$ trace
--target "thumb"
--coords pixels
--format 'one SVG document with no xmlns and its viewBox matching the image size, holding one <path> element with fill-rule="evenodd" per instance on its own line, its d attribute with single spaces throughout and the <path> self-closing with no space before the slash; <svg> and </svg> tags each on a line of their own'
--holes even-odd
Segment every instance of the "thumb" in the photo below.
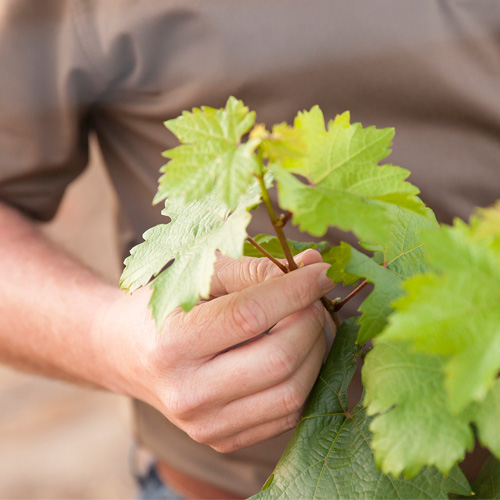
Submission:
<svg viewBox="0 0 500 500">
<path fill-rule="evenodd" d="M 215 265 L 215 270 L 212 280 L 210 293 L 212 297 L 217 297 L 231 293 L 240 291 L 248 287 L 268 280 L 275 277 L 283 275 L 283 272 L 272 262 L 268 258 L 244 257 L 240 260 L 225 256 L 219 256 Z M 316 250 L 308 249 L 293 257 L 299 267 L 322 262 L 322 255 Z M 286 265 L 286 260 L 279 259 L 280 262 Z"/>
</svg>

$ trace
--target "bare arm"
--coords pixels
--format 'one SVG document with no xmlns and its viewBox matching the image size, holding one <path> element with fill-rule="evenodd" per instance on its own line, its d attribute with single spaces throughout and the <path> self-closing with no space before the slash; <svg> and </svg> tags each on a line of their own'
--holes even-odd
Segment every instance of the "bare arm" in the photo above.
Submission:
<svg viewBox="0 0 500 500">
<path fill-rule="evenodd" d="M 22 369 L 76 382 L 89 384 L 142 400 L 152 405 L 197 441 L 208 444 L 218 451 L 227 452 L 248 446 L 286 431 L 299 420 L 301 408 L 318 374 L 325 351 L 324 312 L 318 299 L 331 287 L 332 282 L 325 278 L 326 266 L 317 252 L 307 251 L 299 258 L 306 266 L 285 276 L 266 259 L 219 259 L 211 290 L 214 299 L 199 305 L 188 314 L 178 311 L 171 314 L 161 335 L 156 332 L 148 309 L 149 289 L 139 290 L 131 296 L 105 283 L 88 270 L 47 243 L 32 224 L 12 209 L 0 205 L 0 269 L 3 285 L 0 291 L 0 359 Z M 273 326 L 272 333 L 236 349 L 221 353 L 232 346 L 251 338 Z"/>
<path fill-rule="evenodd" d="M 111 303 L 117 298 L 120 292 L 96 276 L 89 270 L 60 251 L 42 236 L 35 225 L 6 205 L 0 204 L 0 273 L 2 285 L 0 293 L 0 360 L 20 369 L 80 383 L 84 383 L 102 387 L 106 385 L 102 360 L 102 353 L 98 352 L 102 339 L 98 339 L 98 329 L 94 328 Z"/>
</svg>

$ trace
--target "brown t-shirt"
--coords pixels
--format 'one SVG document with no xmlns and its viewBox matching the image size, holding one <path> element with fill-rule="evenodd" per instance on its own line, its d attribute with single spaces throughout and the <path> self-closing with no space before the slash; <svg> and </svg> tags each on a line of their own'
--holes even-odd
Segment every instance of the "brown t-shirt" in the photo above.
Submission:
<svg viewBox="0 0 500 500">
<path fill-rule="evenodd" d="M 3 0 L 0 6 L 0 198 L 34 219 L 46 220 L 54 215 L 66 187 L 86 166 L 89 131 L 95 131 L 119 201 L 124 256 L 148 226 L 163 222 L 159 208 L 151 206 L 161 164 L 160 152 L 176 144 L 161 123 L 196 105 L 222 106 L 229 95 L 235 95 L 257 112 L 258 120 L 270 124 L 285 120 L 290 122 L 297 111 L 319 104 L 328 118 L 349 108 L 353 119 L 367 125 L 397 127 L 391 162 L 412 170 L 411 181 L 422 189 L 422 196 L 442 221 L 449 222 L 453 216 L 468 217 L 474 206 L 490 204 L 500 196 L 500 6 L 499 0 L 314 0 L 253 0 L 249 2 L 230 0 L 42 0 Z M 193 441 L 154 410 L 140 402 L 134 402 L 137 440 L 173 466 L 225 489 L 247 496 L 258 491 L 280 456 L 289 435 L 231 454 L 223 455 Z M 258 214 L 250 230 L 269 232 Z M 332 231 L 327 236 L 333 243 L 339 236 Z"/>
</svg>

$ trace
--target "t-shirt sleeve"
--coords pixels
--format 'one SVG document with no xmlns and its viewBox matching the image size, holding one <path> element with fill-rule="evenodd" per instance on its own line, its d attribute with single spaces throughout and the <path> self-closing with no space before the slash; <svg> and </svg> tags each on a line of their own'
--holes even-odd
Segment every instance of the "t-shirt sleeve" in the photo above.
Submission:
<svg viewBox="0 0 500 500">
<path fill-rule="evenodd" d="M 72 2 L 56 0 L 37 2 L 30 0 L 3 0 L 0 11 L 0 201 L 6 203 L 32 218 L 40 220 L 49 220 L 55 213 L 67 186 L 86 167 L 88 154 L 89 110 L 99 90 L 92 74 L 90 59 L 81 44 L 71 6 Z"/>
</svg>

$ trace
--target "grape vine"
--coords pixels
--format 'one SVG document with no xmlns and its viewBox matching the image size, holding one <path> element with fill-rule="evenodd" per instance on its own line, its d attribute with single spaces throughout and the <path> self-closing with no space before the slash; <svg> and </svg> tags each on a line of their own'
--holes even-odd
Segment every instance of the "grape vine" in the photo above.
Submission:
<svg viewBox="0 0 500 500">
<path fill-rule="evenodd" d="M 477 440 L 498 459 L 500 455 L 500 307 L 500 205 L 478 210 L 468 223 L 458 220 L 452 226 L 438 225 L 433 213 L 418 197 L 419 190 L 406 180 L 410 171 L 382 162 L 390 153 L 394 129 L 366 127 L 351 122 L 348 111 L 327 122 L 318 106 L 298 113 L 292 126 L 282 122 L 268 130 L 242 102 L 231 96 L 222 110 L 202 106 L 164 123 L 181 143 L 163 154 L 167 158 L 154 202 L 166 200 L 163 212 L 172 222 L 151 228 L 144 235 L 145 241 L 131 250 L 119 285 L 130 292 L 151 282 L 153 290 L 150 305 L 158 328 L 177 306 L 188 312 L 199 300 L 208 299 L 217 251 L 237 259 L 245 255 L 271 259 L 284 273 L 297 269 L 293 256 L 307 248 L 316 248 L 331 266 L 327 274 L 334 282 L 357 286 L 352 293 L 336 301 L 322 300 L 337 330 L 332 351 L 316 383 L 307 408 L 282 459 L 257 498 L 448 498 L 448 494 L 470 495 L 472 491 L 458 465 Z M 285 227 L 289 222 L 315 237 L 322 237 L 330 226 L 354 233 L 360 243 L 358 249 L 344 242 L 337 246 L 291 241 L 286 238 Z M 365 396 L 353 409 L 347 399 L 347 388 L 360 356 L 362 346 L 371 340 L 374 346 L 365 357 L 362 372 Z M 274 234 L 250 237 L 246 232 L 253 208 L 263 202 Z M 345 304 L 369 283 L 374 287 L 359 308 L 360 316 L 342 321 L 340 311 Z M 490 491 L 499 496 L 499 477 L 487 487 L 480 482 L 486 471 L 473 486 L 475 491 Z M 279 211 L 272 204 L 268 191 L 277 187 Z M 493 458 L 484 466 L 499 475 L 498 462 Z"/>
</svg>

